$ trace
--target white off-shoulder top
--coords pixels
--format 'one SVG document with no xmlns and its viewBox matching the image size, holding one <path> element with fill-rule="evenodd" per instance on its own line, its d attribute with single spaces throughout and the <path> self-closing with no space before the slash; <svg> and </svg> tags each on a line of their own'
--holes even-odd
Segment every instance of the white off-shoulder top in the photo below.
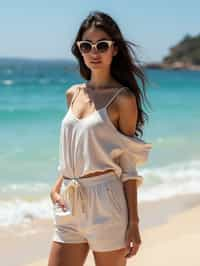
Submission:
<svg viewBox="0 0 200 266">
<path fill-rule="evenodd" d="M 68 110 L 62 121 L 60 131 L 59 156 L 58 174 L 63 176 L 72 177 L 80 177 L 89 173 L 98 171 L 100 170 L 113 169 L 122 182 L 132 179 L 136 179 L 139 187 L 143 182 L 143 177 L 138 174 L 136 167 L 143 164 L 147 161 L 149 152 L 152 147 L 152 143 L 148 143 L 134 136 L 133 137 L 122 134 L 113 124 L 108 116 L 107 107 L 124 88 L 124 87 L 115 90 L 117 91 L 112 96 L 104 107 L 97 110 L 83 118 L 78 119 L 72 111 L 71 106 L 74 99 L 75 99 L 76 93 L 75 93 Z"/>
</svg>

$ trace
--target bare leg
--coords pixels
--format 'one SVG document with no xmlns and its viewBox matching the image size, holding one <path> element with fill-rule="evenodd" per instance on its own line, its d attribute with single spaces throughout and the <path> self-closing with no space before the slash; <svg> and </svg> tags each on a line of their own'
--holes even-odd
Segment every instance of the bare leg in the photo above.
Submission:
<svg viewBox="0 0 200 266">
<path fill-rule="evenodd" d="M 98 266 L 126 266 L 126 262 L 125 253 L 126 249 L 124 248 L 122 249 L 112 251 L 102 252 L 97 252 L 93 251 L 93 253 L 95 260 L 95 265 Z"/>
<path fill-rule="evenodd" d="M 89 248 L 88 243 L 79 243 L 75 244 L 67 243 L 60 243 L 53 241 L 52 244 L 50 253 L 49 257 L 48 266 L 83 266 L 89 251 Z"/>
</svg>

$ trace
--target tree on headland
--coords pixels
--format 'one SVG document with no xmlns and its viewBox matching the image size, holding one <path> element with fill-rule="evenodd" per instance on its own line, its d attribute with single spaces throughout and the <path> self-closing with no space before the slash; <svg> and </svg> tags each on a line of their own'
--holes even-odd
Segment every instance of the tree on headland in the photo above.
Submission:
<svg viewBox="0 0 200 266">
<path fill-rule="evenodd" d="M 189 34 L 186 34 L 180 42 L 176 45 L 170 48 L 170 53 L 165 58 L 164 56 L 163 63 L 166 64 L 172 64 L 176 62 L 178 62 L 186 64 L 196 65 L 200 65 L 200 34 L 197 34 L 199 35 L 193 37 Z"/>
</svg>

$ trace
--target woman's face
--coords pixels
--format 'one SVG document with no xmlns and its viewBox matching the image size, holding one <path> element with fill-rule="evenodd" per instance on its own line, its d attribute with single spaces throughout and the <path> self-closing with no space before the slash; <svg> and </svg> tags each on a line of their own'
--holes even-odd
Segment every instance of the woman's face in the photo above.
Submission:
<svg viewBox="0 0 200 266">
<path fill-rule="evenodd" d="M 111 44 L 110 48 L 106 51 L 102 53 L 98 51 L 97 51 L 95 47 L 93 47 L 89 53 L 81 53 L 83 57 L 84 61 L 86 65 L 91 71 L 94 70 L 101 69 L 110 68 L 111 63 L 113 58 L 117 53 L 117 47 L 112 45 Z M 82 37 L 82 40 L 86 40 L 92 42 L 94 45 L 97 41 L 102 40 L 112 40 L 108 34 L 101 30 L 94 27 L 93 27 L 84 32 L 84 33 Z"/>
</svg>

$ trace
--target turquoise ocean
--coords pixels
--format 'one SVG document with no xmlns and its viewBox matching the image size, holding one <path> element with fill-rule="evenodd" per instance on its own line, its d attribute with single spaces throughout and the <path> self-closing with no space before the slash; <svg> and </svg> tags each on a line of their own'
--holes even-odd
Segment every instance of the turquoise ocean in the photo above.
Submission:
<svg viewBox="0 0 200 266">
<path fill-rule="evenodd" d="M 4 226 L 27 222 L 35 218 L 51 218 L 51 202 L 49 196 L 50 189 L 57 177 L 59 134 L 61 121 L 67 111 L 65 92 L 72 84 L 85 82 L 80 76 L 73 63 L 69 61 L 0 59 L 0 225 Z M 151 109 L 145 109 L 149 115 L 149 121 L 145 124 L 143 139 L 153 145 L 148 161 L 145 165 L 138 168 L 138 172 L 144 177 L 144 182 L 139 191 L 139 201 L 152 200 L 188 193 L 200 192 L 200 143 L 199 139 L 200 133 L 200 72 L 183 70 L 179 71 L 165 70 L 145 70 L 149 80 L 147 88 L 147 96 L 151 105 Z"/>
</svg>

